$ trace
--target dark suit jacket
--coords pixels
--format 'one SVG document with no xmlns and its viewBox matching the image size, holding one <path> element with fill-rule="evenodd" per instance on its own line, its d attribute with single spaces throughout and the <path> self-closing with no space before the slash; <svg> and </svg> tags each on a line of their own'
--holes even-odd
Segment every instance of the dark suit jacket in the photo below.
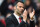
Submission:
<svg viewBox="0 0 40 27">
<path fill-rule="evenodd" d="M 0 23 L 0 27 L 5 27 L 5 26 L 1 21 Z"/>
<path fill-rule="evenodd" d="M 9 16 L 6 20 L 6 27 L 26 27 L 30 25 L 26 25 L 28 24 L 23 21 L 19 24 L 15 16 L 13 15 Z"/>
</svg>

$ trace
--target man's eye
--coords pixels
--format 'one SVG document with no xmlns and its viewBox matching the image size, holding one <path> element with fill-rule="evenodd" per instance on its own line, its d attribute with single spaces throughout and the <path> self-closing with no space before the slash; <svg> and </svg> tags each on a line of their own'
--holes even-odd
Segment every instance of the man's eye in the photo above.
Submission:
<svg viewBox="0 0 40 27">
<path fill-rule="evenodd" d="M 24 7 L 23 6 L 23 8 L 24 8 Z"/>
<path fill-rule="evenodd" d="M 20 6 L 19 6 L 20 8 L 22 7 Z"/>
</svg>

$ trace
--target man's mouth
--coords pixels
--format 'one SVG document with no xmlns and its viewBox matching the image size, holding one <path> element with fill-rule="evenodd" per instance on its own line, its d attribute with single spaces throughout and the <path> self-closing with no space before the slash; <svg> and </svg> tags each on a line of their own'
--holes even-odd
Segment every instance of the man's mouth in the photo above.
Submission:
<svg viewBox="0 0 40 27">
<path fill-rule="evenodd" d="M 23 13 L 23 11 L 20 12 Z"/>
</svg>

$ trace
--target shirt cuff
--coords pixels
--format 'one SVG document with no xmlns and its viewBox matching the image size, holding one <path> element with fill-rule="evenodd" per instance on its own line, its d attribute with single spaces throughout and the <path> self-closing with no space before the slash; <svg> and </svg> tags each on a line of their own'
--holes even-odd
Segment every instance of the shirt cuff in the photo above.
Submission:
<svg viewBox="0 0 40 27">
<path fill-rule="evenodd" d="M 33 20 L 29 19 L 31 20 L 29 21 L 34 21 L 34 18 Z"/>
<path fill-rule="evenodd" d="M 34 16 L 32 20 L 31 18 L 30 21 L 34 21 L 35 20 Z"/>
</svg>

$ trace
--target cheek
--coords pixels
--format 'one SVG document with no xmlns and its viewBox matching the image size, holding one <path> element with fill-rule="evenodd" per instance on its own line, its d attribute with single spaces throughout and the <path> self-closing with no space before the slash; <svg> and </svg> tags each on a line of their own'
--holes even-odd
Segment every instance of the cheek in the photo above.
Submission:
<svg viewBox="0 0 40 27">
<path fill-rule="evenodd" d="M 17 11 L 21 12 L 20 11 L 20 8 L 18 7 L 17 6 Z"/>
</svg>

